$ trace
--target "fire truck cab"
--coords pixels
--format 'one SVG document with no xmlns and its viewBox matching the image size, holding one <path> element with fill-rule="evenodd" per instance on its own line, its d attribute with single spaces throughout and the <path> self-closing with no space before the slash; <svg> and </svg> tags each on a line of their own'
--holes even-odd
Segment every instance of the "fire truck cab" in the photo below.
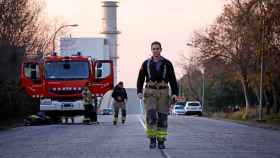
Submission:
<svg viewBox="0 0 280 158">
<path fill-rule="evenodd" d="M 82 91 L 88 81 L 90 84 L 89 88 L 93 95 L 96 102 L 107 92 L 113 88 L 113 65 L 111 60 L 96 60 L 90 57 L 80 55 L 64 56 L 58 56 L 54 54 L 54 55 L 44 57 L 43 59 L 37 60 L 24 60 L 21 66 L 21 73 L 20 75 L 21 85 L 29 96 L 40 99 L 40 110 L 50 116 L 55 115 L 65 115 L 65 114 L 74 116 L 83 114 L 84 110 L 82 98 Z"/>
</svg>

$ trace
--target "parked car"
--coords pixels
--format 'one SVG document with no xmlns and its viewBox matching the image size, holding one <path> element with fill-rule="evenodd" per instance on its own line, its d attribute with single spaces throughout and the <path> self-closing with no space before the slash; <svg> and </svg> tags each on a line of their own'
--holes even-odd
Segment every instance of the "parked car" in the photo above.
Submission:
<svg viewBox="0 0 280 158">
<path fill-rule="evenodd" d="M 176 102 L 174 106 L 173 105 L 172 113 L 176 115 L 184 115 L 185 113 L 184 106 L 185 108 L 185 102 Z"/>
<path fill-rule="evenodd" d="M 102 111 L 102 115 L 112 115 L 113 113 L 113 109 L 111 108 L 104 108 Z"/>
<path fill-rule="evenodd" d="M 202 116 L 202 112 L 203 110 L 202 106 L 199 101 L 187 101 L 184 108 L 185 110 L 185 114 L 188 114 L 186 115 L 190 114 L 193 115 L 191 114 L 196 114 L 200 116 Z"/>
</svg>

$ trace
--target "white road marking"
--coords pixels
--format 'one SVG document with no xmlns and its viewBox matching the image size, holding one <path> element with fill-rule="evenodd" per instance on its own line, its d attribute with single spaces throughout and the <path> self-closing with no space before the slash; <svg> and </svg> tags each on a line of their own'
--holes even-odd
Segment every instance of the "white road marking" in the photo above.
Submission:
<svg viewBox="0 0 280 158">
<path fill-rule="evenodd" d="M 160 149 L 160 150 L 162 154 L 165 158 L 171 158 L 169 154 L 163 149 Z"/>
<path fill-rule="evenodd" d="M 146 126 L 142 118 L 141 119 L 141 115 L 138 115 L 138 118 L 141 124 L 145 130 L 147 130 Z"/>
<path fill-rule="evenodd" d="M 141 115 L 138 115 L 138 119 L 145 130 L 147 130 L 147 128 L 142 118 L 141 119 Z M 160 150 L 162 155 L 166 158 L 172 158 L 170 156 L 165 150 L 161 149 Z"/>
<path fill-rule="evenodd" d="M 141 116 L 144 116 L 144 108 L 142 99 L 139 100 L 140 110 L 142 115 L 138 115 L 138 118 L 141 124 L 145 130 L 146 132 L 147 128 L 144 122 L 144 118 L 141 118 Z M 164 150 L 160 149 L 161 153 L 163 156 L 163 157 L 167 158 L 171 158 L 168 153 Z"/>
</svg>

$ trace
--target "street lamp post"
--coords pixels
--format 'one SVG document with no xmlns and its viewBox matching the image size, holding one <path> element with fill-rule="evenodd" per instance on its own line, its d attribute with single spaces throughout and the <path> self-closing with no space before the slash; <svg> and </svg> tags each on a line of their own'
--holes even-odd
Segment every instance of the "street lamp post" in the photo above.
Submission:
<svg viewBox="0 0 280 158">
<path fill-rule="evenodd" d="M 259 114 L 258 121 L 264 121 L 262 117 L 262 95 L 263 91 L 262 93 L 263 85 L 263 63 L 264 47 L 264 41 L 265 25 L 265 21 L 264 23 L 265 18 L 264 7 L 264 2 L 262 1 L 258 1 L 260 2 L 259 6 L 260 5 L 261 18 L 262 22 L 261 20 L 262 25 L 261 30 L 261 50 L 260 55 L 261 55 L 260 59 L 261 57 L 260 70 L 261 68 L 260 73 L 260 83 L 259 94 L 260 98 L 259 103 Z"/>
<path fill-rule="evenodd" d="M 205 68 L 203 67 L 201 67 L 202 77 L 202 100 L 201 98 L 202 102 L 202 106 L 204 107 L 205 99 L 204 100 L 205 90 Z"/>
<path fill-rule="evenodd" d="M 55 52 L 55 41 L 57 33 L 64 28 L 69 27 L 76 27 L 79 25 L 77 24 L 73 24 L 71 25 L 63 25 L 56 30 L 53 37 L 53 52 Z"/>
</svg>

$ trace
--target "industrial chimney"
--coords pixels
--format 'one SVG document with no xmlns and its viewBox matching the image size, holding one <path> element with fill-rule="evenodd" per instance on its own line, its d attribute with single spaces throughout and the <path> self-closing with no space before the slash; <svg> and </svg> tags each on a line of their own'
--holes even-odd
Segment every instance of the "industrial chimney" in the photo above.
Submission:
<svg viewBox="0 0 280 158">
<path fill-rule="evenodd" d="M 114 1 L 103 1 L 102 4 L 103 10 L 102 25 L 102 29 L 101 34 L 104 34 L 106 39 L 108 43 L 109 49 L 109 56 L 112 61 L 113 59 L 114 73 L 114 85 L 116 85 L 117 81 L 117 62 L 118 56 L 117 51 L 118 41 L 117 37 L 120 32 L 117 29 L 117 12 L 118 2 Z"/>
</svg>

